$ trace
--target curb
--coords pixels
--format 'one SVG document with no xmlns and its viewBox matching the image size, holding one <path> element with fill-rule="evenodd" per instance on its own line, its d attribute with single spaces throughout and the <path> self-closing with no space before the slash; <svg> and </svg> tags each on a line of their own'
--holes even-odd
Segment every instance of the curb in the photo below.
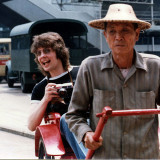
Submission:
<svg viewBox="0 0 160 160">
<path fill-rule="evenodd" d="M 34 135 L 22 132 L 10 129 L 2 127 L 0 127 L 0 131 L 3 131 L 17 135 L 29 138 L 33 139 L 36 137 Z"/>
</svg>

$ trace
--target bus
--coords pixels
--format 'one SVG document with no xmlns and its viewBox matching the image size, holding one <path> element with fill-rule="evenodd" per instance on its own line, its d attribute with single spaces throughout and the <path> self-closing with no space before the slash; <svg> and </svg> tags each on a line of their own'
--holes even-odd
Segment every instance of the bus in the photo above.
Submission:
<svg viewBox="0 0 160 160">
<path fill-rule="evenodd" d="M 6 79 L 5 69 L 6 67 L 6 63 L 9 59 L 10 61 L 11 55 L 11 38 L 0 38 L 0 82 L 4 79 Z"/>
<path fill-rule="evenodd" d="M 158 55 L 156 56 L 160 56 L 160 26 L 156 25 L 152 25 L 150 29 L 145 30 L 144 32 L 140 33 L 139 41 L 136 44 L 136 50 L 140 52 L 148 53 Z"/>
</svg>

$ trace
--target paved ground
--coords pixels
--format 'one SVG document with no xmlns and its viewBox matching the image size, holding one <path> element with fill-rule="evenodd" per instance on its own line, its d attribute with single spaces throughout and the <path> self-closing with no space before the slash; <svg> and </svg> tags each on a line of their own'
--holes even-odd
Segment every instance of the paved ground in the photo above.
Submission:
<svg viewBox="0 0 160 160">
<path fill-rule="evenodd" d="M 0 159 L 38 159 L 35 155 L 34 143 L 34 139 L 29 138 L 6 132 L 0 131 L 0 140 L 1 138 L 0 147 Z"/>
<path fill-rule="evenodd" d="M 16 84 L 14 88 L 8 88 L 7 84 L 0 83 L 0 114 L 1 112 L 0 121 L 0 130 L 8 131 L 11 132 L 27 136 L 34 138 L 34 132 L 29 131 L 27 127 L 27 121 L 30 109 L 30 95 L 32 94 L 23 94 L 20 89 L 19 84 Z"/>
</svg>

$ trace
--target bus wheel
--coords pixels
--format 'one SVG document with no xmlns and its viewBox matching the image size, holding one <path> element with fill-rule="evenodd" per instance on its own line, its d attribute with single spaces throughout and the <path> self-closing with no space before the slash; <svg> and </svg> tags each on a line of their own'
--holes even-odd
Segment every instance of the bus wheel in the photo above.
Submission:
<svg viewBox="0 0 160 160">
<path fill-rule="evenodd" d="M 28 86 L 29 85 L 25 84 L 23 77 L 23 73 L 21 76 L 21 89 L 23 93 L 28 93 Z"/>
<path fill-rule="evenodd" d="M 0 83 L 3 79 L 2 76 L 1 78 L 0 76 Z"/>
<path fill-rule="evenodd" d="M 14 82 L 14 80 L 9 78 L 9 73 L 7 71 L 7 80 L 8 86 L 9 88 L 13 88 Z"/>
<path fill-rule="evenodd" d="M 39 159 L 56 159 L 52 156 L 48 156 L 46 153 L 45 146 L 44 148 L 44 143 L 42 139 L 43 138 L 40 138 L 39 143 L 39 154 L 38 155 Z"/>
</svg>

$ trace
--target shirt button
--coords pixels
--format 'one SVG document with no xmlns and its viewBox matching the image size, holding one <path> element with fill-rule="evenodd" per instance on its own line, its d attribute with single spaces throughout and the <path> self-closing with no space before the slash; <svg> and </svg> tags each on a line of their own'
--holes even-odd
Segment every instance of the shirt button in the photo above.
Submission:
<svg viewBox="0 0 160 160">
<path fill-rule="evenodd" d="M 127 84 L 124 84 L 123 87 L 126 88 L 127 86 Z"/>
<path fill-rule="evenodd" d="M 125 154 L 122 156 L 125 158 L 127 158 L 127 155 Z"/>
<path fill-rule="evenodd" d="M 125 135 L 128 133 L 126 131 L 122 133 Z"/>
</svg>

